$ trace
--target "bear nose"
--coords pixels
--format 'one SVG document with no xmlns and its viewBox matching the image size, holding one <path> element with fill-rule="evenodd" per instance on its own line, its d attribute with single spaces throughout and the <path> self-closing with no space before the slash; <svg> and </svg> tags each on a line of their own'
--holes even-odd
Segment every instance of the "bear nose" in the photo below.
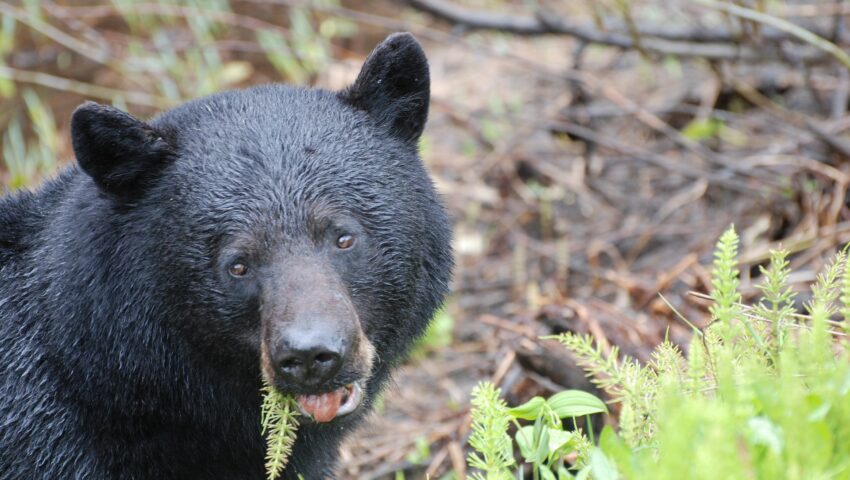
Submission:
<svg viewBox="0 0 850 480">
<path fill-rule="evenodd" d="M 343 327 L 345 323 L 336 316 L 313 312 L 295 314 L 288 325 L 278 332 L 276 341 L 269 345 L 271 365 L 284 382 L 296 388 L 309 389 L 320 388 L 341 370 L 353 345 L 352 338 Z"/>
<path fill-rule="evenodd" d="M 286 381 L 294 384 L 310 386 L 317 386 L 329 380 L 339 371 L 342 364 L 342 352 L 327 345 L 318 344 L 301 348 L 282 348 L 276 362 L 280 373 Z"/>
</svg>

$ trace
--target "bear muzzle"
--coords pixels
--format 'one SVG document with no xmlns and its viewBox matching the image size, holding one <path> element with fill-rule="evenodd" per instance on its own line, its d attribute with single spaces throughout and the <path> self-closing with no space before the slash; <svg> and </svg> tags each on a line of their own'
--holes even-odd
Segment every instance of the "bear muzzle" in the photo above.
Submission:
<svg viewBox="0 0 850 480">
<path fill-rule="evenodd" d="M 269 310 L 280 314 L 270 316 L 264 321 L 261 348 L 262 372 L 267 381 L 282 392 L 295 395 L 303 413 L 317 422 L 327 422 L 356 411 L 364 398 L 364 388 L 372 370 L 374 348 L 362 330 L 357 312 L 345 294 L 333 286 L 297 296 L 281 308 Z"/>
</svg>

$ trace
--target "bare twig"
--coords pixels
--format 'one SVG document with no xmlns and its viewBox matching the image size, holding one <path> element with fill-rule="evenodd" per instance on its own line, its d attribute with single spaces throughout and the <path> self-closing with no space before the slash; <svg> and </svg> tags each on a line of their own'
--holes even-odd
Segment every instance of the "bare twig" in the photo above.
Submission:
<svg viewBox="0 0 850 480">
<path fill-rule="evenodd" d="M 831 107 L 831 119 L 839 119 L 845 114 L 850 97 L 850 72 L 846 69 L 841 69 L 839 72 L 839 82 L 834 94 Z"/>
<path fill-rule="evenodd" d="M 614 139 L 577 124 L 568 122 L 555 122 L 549 128 L 555 132 L 565 133 L 594 142 L 601 146 L 630 156 L 635 159 L 650 162 L 667 170 L 697 180 L 706 179 L 714 184 L 746 194 L 757 195 L 761 194 L 750 185 L 731 176 L 720 173 L 703 170 L 682 162 L 677 162 L 662 155 L 647 151 Z"/>
<path fill-rule="evenodd" d="M 847 68 L 850 69 L 850 56 L 842 49 L 822 36 L 783 19 L 750 9 L 729 3 L 712 0 L 692 0 L 695 2 L 706 7 L 745 19 L 771 26 L 784 32 L 828 53 L 833 56 Z"/>
<path fill-rule="evenodd" d="M 149 107 L 162 108 L 170 106 L 172 102 L 164 98 L 143 92 L 127 91 L 105 87 L 39 72 L 21 70 L 5 66 L 0 66 L 0 77 L 9 79 L 19 82 L 39 85 L 50 88 L 79 94 L 85 96 L 110 101 L 116 98 L 122 98 L 131 103 Z"/>
<path fill-rule="evenodd" d="M 83 42 L 43 21 L 39 17 L 31 15 L 14 7 L 6 2 L 0 2 L 0 14 L 10 17 L 49 38 L 56 42 L 57 44 L 62 45 L 96 62 L 103 64 L 107 64 L 110 57 L 110 51 L 96 47 Z"/>
<path fill-rule="evenodd" d="M 411 6 L 468 29 L 496 30 L 523 35 L 537 35 L 556 34 L 572 36 L 585 42 L 629 49 L 639 48 L 634 38 L 640 38 L 640 49 L 657 54 L 714 59 L 745 59 L 754 60 L 780 57 L 778 48 L 763 48 L 756 49 L 739 44 L 741 35 L 737 32 L 727 31 L 721 27 L 686 29 L 648 24 L 635 24 L 630 35 L 628 25 L 622 22 L 613 22 L 608 30 L 604 31 L 591 24 L 570 23 L 565 20 L 541 15 L 534 16 L 510 15 L 470 9 L 458 6 L 446 0 L 408 0 Z M 780 31 L 765 32 L 762 38 L 775 45 L 791 38 L 788 32 Z M 808 61 L 819 60 L 820 55 L 802 51 L 798 55 Z"/>
</svg>

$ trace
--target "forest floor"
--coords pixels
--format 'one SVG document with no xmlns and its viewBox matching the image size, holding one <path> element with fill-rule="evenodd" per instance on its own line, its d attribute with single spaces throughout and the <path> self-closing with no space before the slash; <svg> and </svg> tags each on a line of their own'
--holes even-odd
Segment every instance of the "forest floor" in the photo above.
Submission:
<svg viewBox="0 0 850 480">
<path fill-rule="evenodd" d="M 563 36 L 523 37 L 494 33 L 460 33 L 412 12 L 412 30 L 423 41 L 432 67 L 432 111 L 423 144 L 423 156 L 454 219 L 457 266 L 448 312 L 452 333 L 450 343 L 432 345 L 400 370 L 380 412 L 345 445 L 343 470 L 351 479 L 391 478 L 399 470 L 411 478 L 437 478 L 449 472 L 463 479 L 470 389 L 482 378 L 499 384 L 511 405 L 565 388 L 593 388 L 557 342 L 539 340 L 539 336 L 566 331 L 589 333 L 600 343 L 647 362 L 652 349 L 667 337 L 685 350 L 693 330 L 678 314 L 700 327 L 707 323 L 706 302 L 696 294 L 709 291 L 712 247 L 722 231 L 734 223 L 742 238 L 743 287 L 750 294 L 770 249 L 781 246 L 792 251 L 793 283 L 802 290 L 829 255 L 850 239 L 850 214 L 845 200 L 850 170 L 847 156 L 794 116 L 823 117 L 823 100 L 841 86 L 835 68 L 803 72 L 777 63 L 754 64 L 731 62 L 719 66 L 698 60 L 651 61 L 634 52 L 579 46 L 575 40 Z M 829 132 L 846 132 L 850 125 L 845 109 L 822 123 Z"/>
</svg>

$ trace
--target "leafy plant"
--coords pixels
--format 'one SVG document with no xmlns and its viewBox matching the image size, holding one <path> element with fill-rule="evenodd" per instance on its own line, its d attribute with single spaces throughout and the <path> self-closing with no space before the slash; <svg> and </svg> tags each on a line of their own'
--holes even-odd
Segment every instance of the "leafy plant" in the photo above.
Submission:
<svg viewBox="0 0 850 480">
<path fill-rule="evenodd" d="M 294 397 L 282 394 L 266 382 L 262 390 L 264 395 L 261 411 L 262 434 L 266 436 L 267 445 L 266 460 L 266 470 L 268 480 L 274 480 L 279 477 L 288 462 L 297 433 L 298 421 L 298 407 Z"/>
<path fill-rule="evenodd" d="M 762 269 L 761 298 L 754 306 L 744 305 L 738 292 L 737 236 L 731 227 L 718 242 L 713 271 L 712 322 L 704 331 L 695 330 L 693 340 L 686 356 L 668 342 L 657 347 L 651 364 L 639 367 L 635 360 L 603 358 L 589 338 L 568 334 L 558 337 L 596 377 L 596 382 L 622 402 L 623 411 L 641 412 L 643 423 L 635 436 L 634 423 L 621 424 L 619 433 L 607 427 L 602 433 L 599 446 L 591 455 L 588 474 L 593 478 L 631 479 L 726 478 L 850 478 L 850 366 L 847 338 L 831 330 L 833 314 L 849 311 L 850 295 L 846 294 L 850 279 L 845 252 L 840 252 L 812 286 L 812 300 L 806 305 L 807 315 L 796 314 L 793 306 L 795 294 L 789 287 L 787 251 L 773 251 L 770 266 Z M 638 372 L 622 376 L 621 364 L 634 365 Z"/>
<path fill-rule="evenodd" d="M 38 177 L 48 175 L 56 166 L 54 153 L 57 149 L 59 136 L 52 112 L 41 100 L 35 92 L 29 89 L 25 89 L 22 95 L 26 106 L 27 118 L 29 124 L 34 132 L 34 140 L 27 141 L 26 134 L 19 116 L 14 116 L 2 138 L 2 146 L 3 162 L 10 175 L 7 185 L 12 189 L 22 188 L 34 182 Z"/>
<path fill-rule="evenodd" d="M 445 305 L 435 313 L 424 334 L 416 343 L 411 352 L 411 358 L 419 358 L 434 350 L 448 346 L 452 343 L 454 324 L 454 320 L 446 305 Z"/>
<path fill-rule="evenodd" d="M 607 408 L 601 400 L 583 391 L 569 390 L 558 393 L 547 399 L 536 397 L 517 407 L 508 408 L 500 396 L 500 390 L 488 382 L 482 382 L 472 392 L 472 431 L 469 444 L 479 453 L 470 453 L 468 460 L 469 466 L 482 471 L 473 473 L 472 478 L 477 479 L 497 480 L 514 478 L 512 466 L 521 472 L 521 466 L 517 466 L 513 454 L 513 446 L 515 442 L 523 459 L 532 466 L 533 479 L 564 479 L 573 478 L 564 460 L 570 454 L 577 454 L 580 466 L 585 462 L 591 443 L 577 428 L 569 432 L 563 428 L 563 420 L 606 412 Z M 517 427 L 513 442 L 507 432 L 510 423 Z M 534 422 L 529 425 L 520 425 L 520 420 Z"/>
<path fill-rule="evenodd" d="M 693 340 L 686 353 L 666 341 L 654 350 L 650 363 L 643 365 L 612 348 L 606 355 L 590 336 L 567 333 L 557 337 L 575 356 L 597 384 L 620 404 L 619 428 L 604 427 L 596 447 L 580 432 L 560 432 L 560 418 L 581 415 L 599 405 L 587 394 L 578 402 L 563 391 L 547 400 L 536 398 L 517 408 L 493 411 L 482 407 L 478 397 L 472 417 L 499 414 L 499 423 L 479 419 L 473 426 L 473 436 L 481 424 L 491 426 L 486 437 L 503 442 L 507 431 L 504 416 L 514 423 L 519 419 L 534 420 L 534 425 L 519 426 L 515 441 L 537 478 L 649 479 L 709 479 L 724 478 L 775 479 L 850 478 L 850 347 L 846 335 L 846 322 L 850 312 L 850 261 L 845 251 L 839 252 L 814 282 L 805 315 L 795 312 L 795 293 L 789 286 L 788 252 L 775 250 L 758 286 L 763 296 L 751 305 L 744 304 L 739 292 L 738 237 L 732 227 L 718 241 L 712 274 L 711 324 L 702 330 L 694 328 Z M 498 401 L 498 392 L 490 385 L 486 403 Z M 574 451 L 576 455 L 572 467 L 565 466 L 563 458 Z M 500 466 L 506 476 L 512 464 L 505 461 Z M 472 447 L 494 449 L 497 444 L 478 445 Z"/>
<path fill-rule="evenodd" d="M 468 464 L 472 467 L 480 470 L 484 473 L 473 473 L 472 478 L 476 480 L 502 480 L 511 479 L 510 469 L 515 463 L 513 456 L 513 446 L 507 432 L 511 419 L 506 403 L 500 398 L 500 390 L 488 382 L 482 382 L 473 389 L 471 401 L 473 406 L 472 413 L 472 431 L 468 443 L 479 453 L 471 452 L 468 457 Z"/>
</svg>

